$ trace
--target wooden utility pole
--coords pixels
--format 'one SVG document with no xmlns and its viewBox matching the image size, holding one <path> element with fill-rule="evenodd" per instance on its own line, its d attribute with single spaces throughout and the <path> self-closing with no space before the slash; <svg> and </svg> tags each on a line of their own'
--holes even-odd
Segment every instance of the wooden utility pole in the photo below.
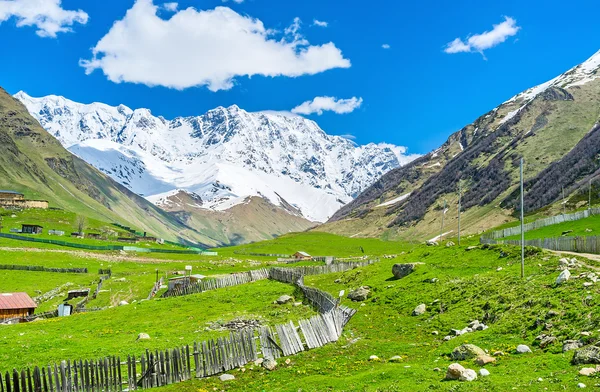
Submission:
<svg viewBox="0 0 600 392">
<path fill-rule="evenodd" d="M 444 227 L 444 222 L 446 206 L 446 201 L 444 198 L 444 202 L 442 212 L 442 219 L 440 237 L 440 243 L 441 243 L 443 239 Z"/>
<path fill-rule="evenodd" d="M 458 197 L 459 195 L 458 202 L 458 244 L 460 247 L 461 241 L 461 236 L 460 238 L 461 228 L 460 224 L 461 214 L 461 200 L 462 192 L 461 183 L 459 179 L 459 192 Z"/>
<path fill-rule="evenodd" d="M 520 199 L 520 209 L 521 231 L 521 277 L 524 278 L 524 261 L 525 251 L 524 228 L 524 196 L 523 173 L 523 166 L 524 162 L 522 157 L 520 163 L 520 188 L 521 192 Z"/>
</svg>

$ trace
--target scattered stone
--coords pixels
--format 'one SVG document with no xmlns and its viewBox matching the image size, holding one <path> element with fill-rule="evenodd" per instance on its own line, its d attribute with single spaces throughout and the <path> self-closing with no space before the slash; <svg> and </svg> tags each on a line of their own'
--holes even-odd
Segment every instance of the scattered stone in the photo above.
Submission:
<svg viewBox="0 0 600 392">
<path fill-rule="evenodd" d="M 567 231 L 563 231 L 561 234 L 561 236 L 566 236 L 566 235 L 571 233 L 574 231 L 572 230 L 565 230 Z"/>
<path fill-rule="evenodd" d="M 443 340 L 444 341 L 449 341 L 455 337 L 448 335 L 444 337 Z"/>
<path fill-rule="evenodd" d="M 435 336 L 439 335 L 439 332 L 434 330 L 433 332 L 432 330 L 432 335 L 436 335 Z"/>
<path fill-rule="evenodd" d="M 437 246 L 439 245 L 438 242 L 430 240 L 428 240 L 427 242 L 426 240 L 426 245 L 429 246 Z"/>
<path fill-rule="evenodd" d="M 466 251 L 469 251 L 474 250 L 478 248 L 478 246 L 470 246 L 466 248 Z"/>
<path fill-rule="evenodd" d="M 302 302 L 294 302 L 293 305 L 294 307 L 298 307 L 302 305 Z"/>
<path fill-rule="evenodd" d="M 426 311 L 426 305 L 424 304 L 420 304 L 413 310 L 412 315 L 415 316 L 419 316 L 425 313 Z"/>
<path fill-rule="evenodd" d="M 291 361 L 292 360 L 288 358 L 288 359 L 285 360 L 285 364 L 288 365 L 290 365 Z"/>
<path fill-rule="evenodd" d="M 264 358 L 259 358 L 254 362 L 255 366 L 261 366 L 264 361 Z"/>
<path fill-rule="evenodd" d="M 138 340 L 149 340 L 152 338 L 146 333 L 139 333 L 137 339 Z"/>
<path fill-rule="evenodd" d="M 402 357 L 397 355 L 389 359 L 389 362 L 400 362 L 402 361 Z"/>
<path fill-rule="evenodd" d="M 517 353 L 521 354 L 530 353 L 532 352 L 530 348 L 526 345 L 518 345 L 516 349 Z"/>
<path fill-rule="evenodd" d="M 357 289 L 350 292 L 347 296 L 347 298 L 353 301 L 363 301 L 367 299 L 370 296 L 371 292 L 370 288 L 367 286 L 362 286 Z"/>
<path fill-rule="evenodd" d="M 485 377 L 489 376 L 490 374 L 490 372 L 486 369 L 480 369 L 479 372 L 480 376 Z"/>
<path fill-rule="evenodd" d="M 566 352 L 579 349 L 579 348 L 583 347 L 583 343 L 581 341 L 577 340 L 567 340 L 563 342 L 563 347 L 561 351 Z"/>
<path fill-rule="evenodd" d="M 500 351 L 495 351 L 493 354 L 493 356 L 504 356 L 505 354 L 504 352 Z"/>
<path fill-rule="evenodd" d="M 554 336 L 551 336 L 545 335 L 541 340 L 539 347 L 543 349 L 547 347 L 556 341 L 558 339 Z"/>
<path fill-rule="evenodd" d="M 455 243 L 451 241 L 448 241 L 445 246 L 447 247 L 451 247 L 455 246 Z"/>
<path fill-rule="evenodd" d="M 407 264 L 394 264 L 392 268 L 392 272 L 395 278 L 398 279 L 402 278 L 414 272 L 414 270 L 417 264 L 413 263 L 409 263 Z"/>
<path fill-rule="evenodd" d="M 223 382 L 234 380 L 235 380 L 235 376 L 230 374 L 223 374 L 218 378 Z"/>
<path fill-rule="evenodd" d="M 469 382 L 473 381 L 477 379 L 477 372 L 476 374 L 475 370 L 469 369 L 465 369 L 462 373 L 459 379 L 461 381 L 465 381 Z"/>
<path fill-rule="evenodd" d="M 583 383 L 579 383 L 578 382 L 577 387 L 581 389 L 586 388 L 586 385 Z"/>
<path fill-rule="evenodd" d="M 598 371 L 594 368 L 582 368 L 579 372 L 580 375 L 587 376 L 591 376 L 597 372 Z"/>
<path fill-rule="evenodd" d="M 285 304 L 293 300 L 293 299 L 291 296 L 287 295 L 281 295 L 276 301 L 276 303 L 281 305 L 284 304 Z"/>
<path fill-rule="evenodd" d="M 478 356 L 475 360 L 475 363 L 480 366 L 484 366 L 491 363 L 495 363 L 496 361 L 497 360 L 493 357 L 488 355 L 480 355 L 482 356 Z"/>
<path fill-rule="evenodd" d="M 594 230 L 587 228 L 586 227 L 585 232 L 591 232 Z"/>
<path fill-rule="evenodd" d="M 339 284 L 337 283 L 341 283 L 341 279 L 337 278 L 339 279 L 334 280 L 334 283 Z"/>
<path fill-rule="evenodd" d="M 568 269 L 564 269 L 557 278 L 555 283 L 558 285 L 559 285 L 569 280 L 569 279 L 571 275 L 570 271 Z"/>
<path fill-rule="evenodd" d="M 124 301 L 120 301 L 119 304 L 119 306 L 125 306 L 130 304 L 128 302 L 123 300 Z"/>
<path fill-rule="evenodd" d="M 437 278 L 433 278 L 428 281 L 431 283 L 436 283 L 440 280 Z"/>
<path fill-rule="evenodd" d="M 466 369 L 461 365 L 457 363 L 452 363 L 454 364 L 449 365 L 446 375 L 446 380 L 458 380 Z"/>
<path fill-rule="evenodd" d="M 572 364 L 576 365 L 585 364 L 600 364 L 600 347 L 592 345 L 590 346 L 584 347 L 576 350 L 572 360 Z"/>
<path fill-rule="evenodd" d="M 487 355 L 484 350 L 475 345 L 471 344 L 464 344 L 457 347 L 452 351 L 451 356 L 452 360 L 465 360 Z"/>
<path fill-rule="evenodd" d="M 433 369 L 434 372 L 441 372 L 441 369 L 436 367 L 436 368 Z"/>
<path fill-rule="evenodd" d="M 504 269 L 501 267 L 499 267 L 495 270 L 498 272 L 502 271 Z"/>
<path fill-rule="evenodd" d="M 376 355 L 371 355 L 369 358 L 370 361 L 378 361 L 380 360 L 378 356 Z"/>
<path fill-rule="evenodd" d="M 580 335 L 588 337 L 589 336 L 591 336 L 591 332 L 586 331 L 582 331 L 581 333 L 580 331 Z"/>
<path fill-rule="evenodd" d="M 545 317 L 547 319 L 555 317 L 559 315 L 559 313 L 557 311 L 551 310 L 549 311 L 548 311 Z"/>
<path fill-rule="evenodd" d="M 591 282 L 584 282 L 583 285 L 583 287 L 587 287 L 586 288 L 591 286 L 595 283 Z"/>
<path fill-rule="evenodd" d="M 267 358 L 262 362 L 262 367 L 270 371 L 274 370 L 277 366 L 277 362 L 273 359 Z"/>
</svg>

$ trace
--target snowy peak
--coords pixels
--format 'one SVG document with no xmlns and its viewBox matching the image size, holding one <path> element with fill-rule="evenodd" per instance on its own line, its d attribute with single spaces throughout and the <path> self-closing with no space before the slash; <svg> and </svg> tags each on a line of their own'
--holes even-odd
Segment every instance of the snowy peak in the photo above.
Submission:
<svg viewBox="0 0 600 392">
<path fill-rule="evenodd" d="M 387 144 L 371 144 L 360 146 L 345 138 L 326 134 L 315 122 L 300 116 L 274 112 L 248 112 L 236 106 L 218 107 L 198 116 L 180 117 L 171 120 L 155 116 L 147 109 L 131 109 L 123 105 L 113 107 L 100 103 L 82 104 L 57 96 L 34 98 L 20 91 L 16 96 L 43 127 L 71 151 L 135 192 L 155 202 L 158 196 L 182 190 L 197 195 L 202 201 L 202 208 L 221 210 L 242 202 L 249 196 L 259 196 L 278 206 L 299 212 L 306 218 L 313 221 L 324 221 L 338 209 L 387 172 L 417 157 L 406 154 L 406 148 Z"/>
</svg>

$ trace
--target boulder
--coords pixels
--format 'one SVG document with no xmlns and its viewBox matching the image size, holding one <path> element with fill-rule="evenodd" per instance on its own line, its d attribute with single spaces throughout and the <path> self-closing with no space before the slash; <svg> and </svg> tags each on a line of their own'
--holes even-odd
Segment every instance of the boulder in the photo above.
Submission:
<svg viewBox="0 0 600 392">
<path fill-rule="evenodd" d="M 458 361 L 471 359 L 487 355 L 484 350 L 475 345 L 471 344 L 464 344 L 457 347 L 453 350 L 451 354 L 451 358 Z"/>
<path fill-rule="evenodd" d="M 223 374 L 218 378 L 223 382 L 234 380 L 235 380 L 235 376 L 230 374 Z"/>
<path fill-rule="evenodd" d="M 591 346 L 587 346 L 576 350 L 573 357 L 572 364 L 576 365 L 585 364 L 600 364 L 600 347 L 592 345 Z"/>
<path fill-rule="evenodd" d="M 588 376 L 588 377 L 593 375 L 598 371 L 594 368 L 582 368 L 579 372 L 579 374 L 584 376 Z"/>
<path fill-rule="evenodd" d="M 480 355 L 482 356 L 478 356 L 475 360 L 475 363 L 480 366 L 484 366 L 491 363 L 495 363 L 496 361 L 497 360 L 493 357 L 488 355 Z"/>
<path fill-rule="evenodd" d="M 138 340 L 149 340 L 152 338 L 146 333 L 139 333 L 137 339 Z"/>
<path fill-rule="evenodd" d="M 285 304 L 293 300 L 293 299 L 291 296 L 287 295 L 281 295 L 276 301 L 277 304 Z"/>
<path fill-rule="evenodd" d="M 274 370 L 277 366 L 277 362 L 273 359 L 269 358 L 265 358 L 263 362 L 262 363 L 262 367 L 270 371 Z"/>
<path fill-rule="evenodd" d="M 490 375 L 490 372 L 486 369 L 480 369 L 479 373 L 481 377 L 486 377 Z"/>
<path fill-rule="evenodd" d="M 553 343 L 557 340 L 557 338 L 553 336 L 544 336 L 541 340 L 539 347 L 543 349 L 547 347 Z"/>
<path fill-rule="evenodd" d="M 448 241 L 445 246 L 447 247 L 451 247 L 455 246 L 455 243 L 451 241 Z"/>
<path fill-rule="evenodd" d="M 392 357 L 389 360 L 389 362 L 400 362 L 402 361 L 402 357 L 397 355 Z"/>
<path fill-rule="evenodd" d="M 559 285 L 569 280 L 569 279 L 571 275 L 570 271 L 567 269 L 566 269 L 562 271 L 557 278 L 555 283 L 558 285 Z"/>
<path fill-rule="evenodd" d="M 518 345 L 516 349 L 517 353 L 521 354 L 530 353 L 532 352 L 530 348 L 526 345 L 521 345 L 523 344 L 519 345 Z"/>
<path fill-rule="evenodd" d="M 586 385 L 583 383 L 579 383 L 578 382 L 577 387 L 581 389 L 586 388 Z"/>
<path fill-rule="evenodd" d="M 470 251 L 473 250 L 478 249 L 478 246 L 470 246 L 466 248 L 466 251 Z"/>
<path fill-rule="evenodd" d="M 419 316 L 425 313 L 426 311 L 426 305 L 424 304 L 420 304 L 413 310 L 412 315 L 415 316 Z"/>
<path fill-rule="evenodd" d="M 476 374 L 475 370 L 469 369 L 465 369 L 461 374 L 460 378 L 458 379 L 461 381 L 466 381 L 468 382 L 473 381 L 477 379 L 477 372 Z"/>
<path fill-rule="evenodd" d="M 392 273 L 396 279 L 399 279 L 404 277 L 414 272 L 416 265 L 415 263 L 408 263 L 404 264 L 394 264 L 392 268 Z"/>
<path fill-rule="evenodd" d="M 457 363 L 452 363 L 454 364 L 449 365 L 446 375 L 445 379 L 448 380 L 458 380 L 461 376 L 465 369 L 463 366 Z"/>
<path fill-rule="evenodd" d="M 380 360 L 378 356 L 376 355 L 371 355 L 369 358 L 370 361 L 378 361 Z"/>
<path fill-rule="evenodd" d="M 119 304 L 119 306 L 125 306 L 130 304 L 128 302 L 123 300 L 124 301 L 120 301 Z"/>
<path fill-rule="evenodd" d="M 370 296 L 371 292 L 370 288 L 367 286 L 362 286 L 357 289 L 350 292 L 347 296 L 348 299 L 355 301 L 363 301 L 367 299 Z"/>
<path fill-rule="evenodd" d="M 429 246 L 437 246 L 439 245 L 438 242 L 432 240 L 428 240 L 427 242 L 426 240 L 426 245 Z"/>
<path fill-rule="evenodd" d="M 563 347 L 561 351 L 566 352 L 579 349 L 579 348 L 583 347 L 583 343 L 581 341 L 577 340 L 567 340 L 563 342 Z"/>
</svg>

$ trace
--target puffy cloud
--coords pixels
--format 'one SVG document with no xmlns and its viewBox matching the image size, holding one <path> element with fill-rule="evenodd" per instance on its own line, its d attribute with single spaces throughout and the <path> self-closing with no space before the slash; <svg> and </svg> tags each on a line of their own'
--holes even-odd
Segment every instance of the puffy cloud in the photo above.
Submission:
<svg viewBox="0 0 600 392">
<path fill-rule="evenodd" d="M 244 2 L 244 0 L 231 0 L 234 2 L 238 4 L 240 4 Z M 223 3 L 225 3 L 229 1 L 230 0 L 222 0 Z"/>
<path fill-rule="evenodd" d="M 218 7 L 212 10 L 197 10 L 191 7 L 173 14 L 169 19 L 163 19 L 157 15 L 157 9 L 152 0 L 137 0 L 122 20 L 117 21 L 93 49 L 93 57 L 89 60 L 80 60 L 80 64 L 88 74 L 99 68 L 113 82 L 129 82 L 180 89 L 196 86 L 206 86 L 212 91 L 231 89 L 236 77 L 260 75 L 272 77 L 281 76 L 293 77 L 316 74 L 334 68 L 347 68 L 351 66 L 350 60 L 344 58 L 341 51 L 331 42 L 320 45 L 311 45 L 299 34 L 300 22 L 298 18 L 283 34 L 266 28 L 260 20 L 239 14 L 227 7 Z"/>
<path fill-rule="evenodd" d="M 176 12 L 178 8 L 178 3 L 174 2 L 163 3 L 163 8 L 168 11 L 172 12 Z"/>
<path fill-rule="evenodd" d="M 389 49 L 392 47 L 388 44 L 383 44 L 382 47 L 384 49 Z"/>
<path fill-rule="evenodd" d="M 312 100 L 307 101 L 292 109 L 292 113 L 308 115 L 315 113 L 319 115 L 323 114 L 324 111 L 332 111 L 338 114 L 344 114 L 349 113 L 360 107 L 362 105 L 363 99 L 354 97 L 347 99 L 339 99 L 332 97 L 321 96 L 323 97 L 317 97 Z"/>
<path fill-rule="evenodd" d="M 61 5 L 61 0 L 0 0 L 0 24 L 13 17 L 15 18 L 17 27 L 34 26 L 37 28 L 36 34 L 41 37 L 47 37 L 56 38 L 58 32 L 72 32 L 71 26 L 76 23 L 86 24 L 89 18 L 88 14 L 82 10 L 72 11 L 63 9 Z"/>
<path fill-rule="evenodd" d="M 328 22 L 324 21 L 320 21 L 316 19 L 313 20 L 313 25 L 320 27 L 328 27 Z"/>
<path fill-rule="evenodd" d="M 493 26 L 493 30 L 478 34 L 472 35 L 467 38 L 466 42 L 459 38 L 457 38 L 447 44 L 444 50 L 447 53 L 451 54 L 463 52 L 478 52 L 483 54 L 483 51 L 496 46 L 506 41 L 507 38 L 516 35 L 521 28 L 520 26 L 517 26 L 515 18 L 505 17 L 505 20 L 501 23 Z"/>
</svg>

